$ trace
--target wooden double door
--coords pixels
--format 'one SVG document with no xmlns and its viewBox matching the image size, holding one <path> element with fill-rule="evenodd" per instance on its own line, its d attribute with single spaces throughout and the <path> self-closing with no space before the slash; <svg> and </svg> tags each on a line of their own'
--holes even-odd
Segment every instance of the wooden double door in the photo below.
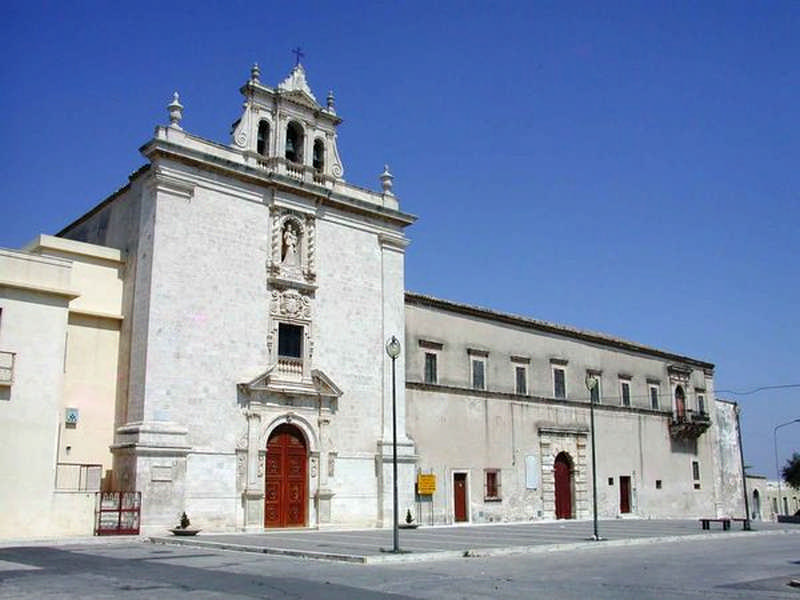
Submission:
<svg viewBox="0 0 800 600">
<path fill-rule="evenodd" d="M 291 425 L 285 424 L 276 428 L 271 434 L 267 446 L 266 465 L 265 502 L 264 510 L 265 528 L 306 526 L 307 490 L 307 470 L 308 454 L 305 440 L 299 429 Z"/>
</svg>

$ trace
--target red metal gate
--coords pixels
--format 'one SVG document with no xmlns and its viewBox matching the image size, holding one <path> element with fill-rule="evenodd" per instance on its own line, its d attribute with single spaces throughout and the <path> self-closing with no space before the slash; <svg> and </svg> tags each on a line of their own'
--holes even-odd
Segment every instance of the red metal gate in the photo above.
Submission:
<svg viewBox="0 0 800 600">
<path fill-rule="evenodd" d="M 139 535 L 140 528 L 141 492 L 97 492 L 96 497 L 96 506 L 95 535 Z"/>
</svg>

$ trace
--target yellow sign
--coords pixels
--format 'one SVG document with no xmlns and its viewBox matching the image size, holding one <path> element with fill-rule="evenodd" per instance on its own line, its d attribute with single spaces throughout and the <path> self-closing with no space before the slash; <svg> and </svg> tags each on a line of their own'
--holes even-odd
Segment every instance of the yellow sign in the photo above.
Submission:
<svg viewBox="0 0 800 600">
<path fill-rule="evenodd" d="M 436 489 L 436 478 L 435 474 L 427 474 L 419 473 L 417 479 L 417 493 L 420 495 L 432 495 Z"/>
</svg>

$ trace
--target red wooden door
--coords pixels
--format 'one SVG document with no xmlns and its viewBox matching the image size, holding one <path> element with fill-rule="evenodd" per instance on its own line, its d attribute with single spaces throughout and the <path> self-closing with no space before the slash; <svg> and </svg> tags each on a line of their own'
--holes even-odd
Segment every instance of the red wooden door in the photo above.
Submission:
<svg viewBox="0 0 800 600">
<path fill-rule="evenodd" d="M 307 493 L 306 478 L 307 450 L 303 436 L 298 429 L 290 425 L 281 425 L 272 433 L 267 444 L 265 498 L 265 527 L 305 526 Z"/>
<path fill-rule="evenodd" d="M 555 510 L 557 519 L 572 519 L 572 499 L 571 462 L 567 454 L 562 452 L 556 458 L 554 464 L 555 492 Z"/>
<path fill-rule="evenodd" d="M 629 476 L 620 476 L 619 480 L 620 482 L 620 513 L 630 513 L 630 499 L 631 489 Z"/>
<path fill-rule="evenodd" d="M 457 522 L 463 522 L 467 521 L 466 482 L 466 473 L 454 473 L 454 520 Z"/>
</svg>

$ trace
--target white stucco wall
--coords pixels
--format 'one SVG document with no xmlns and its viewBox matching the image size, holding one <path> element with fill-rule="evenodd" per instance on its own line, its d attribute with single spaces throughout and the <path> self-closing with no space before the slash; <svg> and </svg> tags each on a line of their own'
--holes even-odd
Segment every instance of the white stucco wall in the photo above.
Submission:
<svg viewBox="0 0 800 600">
<path fill-rule="evenodd" d="M 588 395 L 584 381 L 588 369 L 600 379 L 601 398 L 595 410 L 598 512 L 603 518 L 621 516 L 620 476 L 630 477 L 630 517 L 687 517 L 718 514 L 717 437 L 710 429 L 694 440 L 673 440 L 669 434 L 673 386 L 667 366 L 681 360 L 620 348 L 551 331 L 539 331 L 456 310 L 442 310 L 411 301 L 406 308 L 408 430 L 420 453 L 419 468 L 424 472 L 436 472 L 441 483 L 432 499 L 433 512 L 426 497 L 419 508 L 423 522 L 432 512 L 435 523 L 453 520 L 452 471 L 469 472 L 470 521 L 524 520 L 553 517 L 552 462 L 558 452 L 567 451 L 575 462 L 572 513 L 580 519 L 591 516 L 591 446 Z M 696 391 L 705 393 L 706 409 L 713 415 L 712 382 L 703 368 L 696 366 L 683 386 L 687 389 L 687 408 L 697 407 Z M 469 348 L 477 348 L 485 354 L 487 392 L 471 391 Z M 500 469 L 502 500 L 484 500 L 484 469 Z M 567 399 L 554 399 L 551 358 L 566 370 Z M 514 368 L 522 363 L 528 366 L 528 396 L 514 395 Z M 438 384 L 424 385 L 424 353 L 437 354 Z M 538 488 L 526 488 L 526 456 L 532 456 L 537 468 Z M 621 406 L 620 377 L 631 382 L 631 407 Z M 649 385 L 659 385 L 659 410 L 652 410 Z M 698 461 L 700 481 L 693 480 L 692 461 Z"/>
<path fill-rule="evenodd" d="M 34 537 L 60 534 L 57 517 L 51 513 L 62 393 L 66 334 L 70 265 L 67 261 L 39 257 L 21 252 L 0 250 L 0 350 L 15 353 L 13 384 L 0 387 L 0 520 L 0 538 Z"/>
</svg>

